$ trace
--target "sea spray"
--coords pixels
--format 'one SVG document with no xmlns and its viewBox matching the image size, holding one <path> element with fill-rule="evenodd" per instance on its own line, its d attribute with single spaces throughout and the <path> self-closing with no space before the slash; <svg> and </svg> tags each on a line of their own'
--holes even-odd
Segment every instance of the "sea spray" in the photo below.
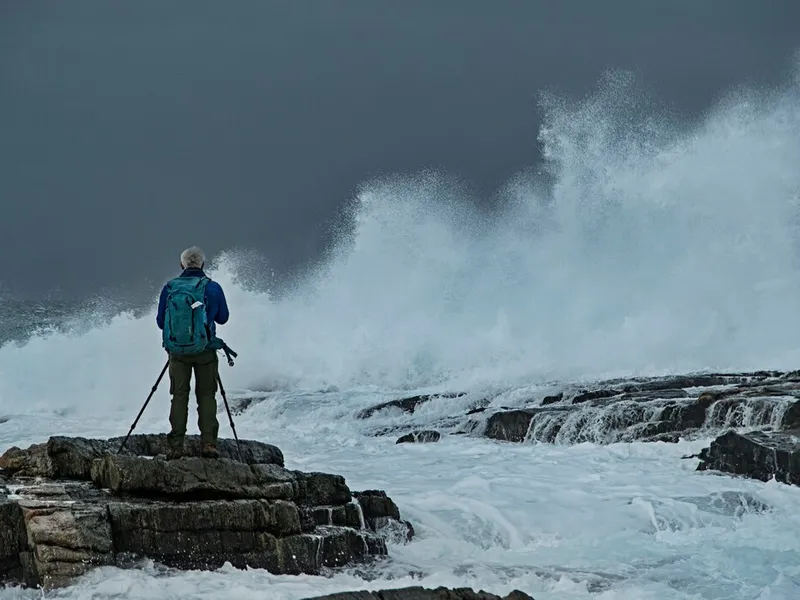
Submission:
<svg viewBox="0 0 800 600">
<path fill-rule="evenodd" d="M 353 387 L 402 390 L 423 387 L 454 390 L 588 377 L 656 374 L 705 369 L 791 368 L 800 362 L 796 331 L 800 331 L 797 208 L 800 178 L 800 84 L 795 80 L 778 89 L 733 91 L 698 124 L 677 124 L 641 93 L 629 76 L 613 74 L 601 81 L 595 94 L 581 101 L 545 95 L 542 139 L 548 179 L 518 177 L 502 190 L 499 210 L 481 210 L 463 186 L 433 172 L 375 180 L 362 185 L 352 207 L 352 218 L 325 260 L 283 294 L 254 290 L 252 272 L 245 286 L 237 279 L 253 258 L 230 252 L 219 257 L 208 272 L 224 286 L 231 308 L 231 320 L 219 332 L 241 355 L 234 369 L 222 368 L 227 387 L 312 390 Z M 56 331 L 36 335 L 21 347 L 11 343 L 0 348 L 0 406 L 4 413 L 19 402 L 41 407 L 91 407 L 91 411 L 130 410 L 145 396 L 164 359 L 152 310 L 144 316 L 124 313 L 73 334 Z"/>
</svg>

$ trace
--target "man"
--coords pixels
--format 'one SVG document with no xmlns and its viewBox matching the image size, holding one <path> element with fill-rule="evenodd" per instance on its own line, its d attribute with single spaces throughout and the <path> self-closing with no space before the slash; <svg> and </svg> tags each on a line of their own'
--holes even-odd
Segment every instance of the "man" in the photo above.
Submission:
<svg viewBox="0 0 800 600">
<path fill-rule="evenodd" d="M 219 455 L 216 447 L 219 426 L 216 414 L 217 410 L 216 395 L 218 387 L 218 351 L 209 347 L 216 338 L 216 324 L 225 324 L 229 318 L 229 311 L 223 290 L 219 284 L 210 280 L 204 271 L 205 255 L 198 247 L 192 247 L 183 251 L 180 257 L 181 275 L 168 282 L 161 291 L 156 319 L 157 325 L 162 331 L 163 346 L 169 355 L 170 392 L 172 396 L 170 415 L 171 430 L 167 437 L 168 441 L 167 459 L 175 459 L 183 455 L 184 438 L 186 433 L 191 376 L 194 370 L 202 456 L 216 459 Z"/>
</svg>

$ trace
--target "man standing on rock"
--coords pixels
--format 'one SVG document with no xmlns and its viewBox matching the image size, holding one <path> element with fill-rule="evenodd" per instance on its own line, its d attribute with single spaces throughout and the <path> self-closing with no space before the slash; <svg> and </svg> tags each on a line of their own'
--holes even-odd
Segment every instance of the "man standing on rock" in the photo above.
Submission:
<svg viewBox="0 0 800 600">
<path fill-rule="evenodd" d="M 172 396 L 170 415 L 171 430 L 167 437 L 168 441 L 167 459 L 175 459 L 183 455 L 184 438 L 186 433 L 191 376 L 194 370 L 202 456 L 216 459 L 219 455 L 217 448 L 218 428 L 216 394 L 218 387 L 218 357 L 214 342 L 217 341 L 215 324 L 225 324 L 230 316 L 224 293 L 220 285 L 209 278 L 204 271 L 205 255 L 197 246 L 183 250 L 180 257 L 181 275 L 168 282 L 161 291 L 156 319 L 157 325 L 162 331 L 163 346 L 169 355 L 170 392 Z"/>
</svg>

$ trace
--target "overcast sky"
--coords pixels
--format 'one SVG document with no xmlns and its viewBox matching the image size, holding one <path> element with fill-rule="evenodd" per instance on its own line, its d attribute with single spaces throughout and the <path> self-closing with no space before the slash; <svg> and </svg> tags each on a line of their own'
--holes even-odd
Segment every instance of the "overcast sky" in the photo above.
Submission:
<svg viewBox="0 0 800 600">
<path fill-rule="evenodd" d="M 123 284 L 136 288 L 159 283 L 174 272 L 179 251 L 196 242 L 212 254 L 232 245 L 260 248 L 279 269 L 289 269 L 316 255 L 323 247 L 322 227 L 361 182 L 379 173 L 403 173 L 433 167 L 455 172 L 488 194 L 515 172 L 536 163 L 536 96 L 541 87 L 556 85 L 570 92 L 585 93 L 608 67 L 633 69 L 664 99 L 690 115 L 698 114 L 729 86 L 751 81 L 773 82 L 785 75 L 800 44 L 800 0 L 582 0 L 367 0 L 93 1 L 33 2 L 2 0 L 0 4 L 0 200 L 2 207 L 0 286 L 31 295 L 56 286 L 72 294 Z"/>
</svg>

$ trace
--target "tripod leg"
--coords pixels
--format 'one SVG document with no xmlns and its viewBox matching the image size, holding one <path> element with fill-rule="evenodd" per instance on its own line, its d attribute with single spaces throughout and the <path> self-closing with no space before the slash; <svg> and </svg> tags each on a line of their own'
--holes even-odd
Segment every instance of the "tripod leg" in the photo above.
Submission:
<svg viewBox="0 0 800 600">
<path fill-rule="evenodd" d="M 144 404 L 140 410 L 136 418 L 130 428 L 128 433 L 123 440 L 117 452 L 118 455 L 122 450 L 131 434 L 135 428 L 138 422 L 161 381 L 169 365 L 169 359 L 168 359 L 155 383 L 152 388 Z"/>
<path fill-rule="evenodd" d="M 237 445 L 237 448 L 240 459 L 241 462 L 246 464 L 243 455 L 235 427 L 231 412 L 229 406 L 224 388 L 222 382 L 221 378 L 218 374 L 217 378 L 219 386 L 229 420 L 230 425 Z"/>
</svg>

